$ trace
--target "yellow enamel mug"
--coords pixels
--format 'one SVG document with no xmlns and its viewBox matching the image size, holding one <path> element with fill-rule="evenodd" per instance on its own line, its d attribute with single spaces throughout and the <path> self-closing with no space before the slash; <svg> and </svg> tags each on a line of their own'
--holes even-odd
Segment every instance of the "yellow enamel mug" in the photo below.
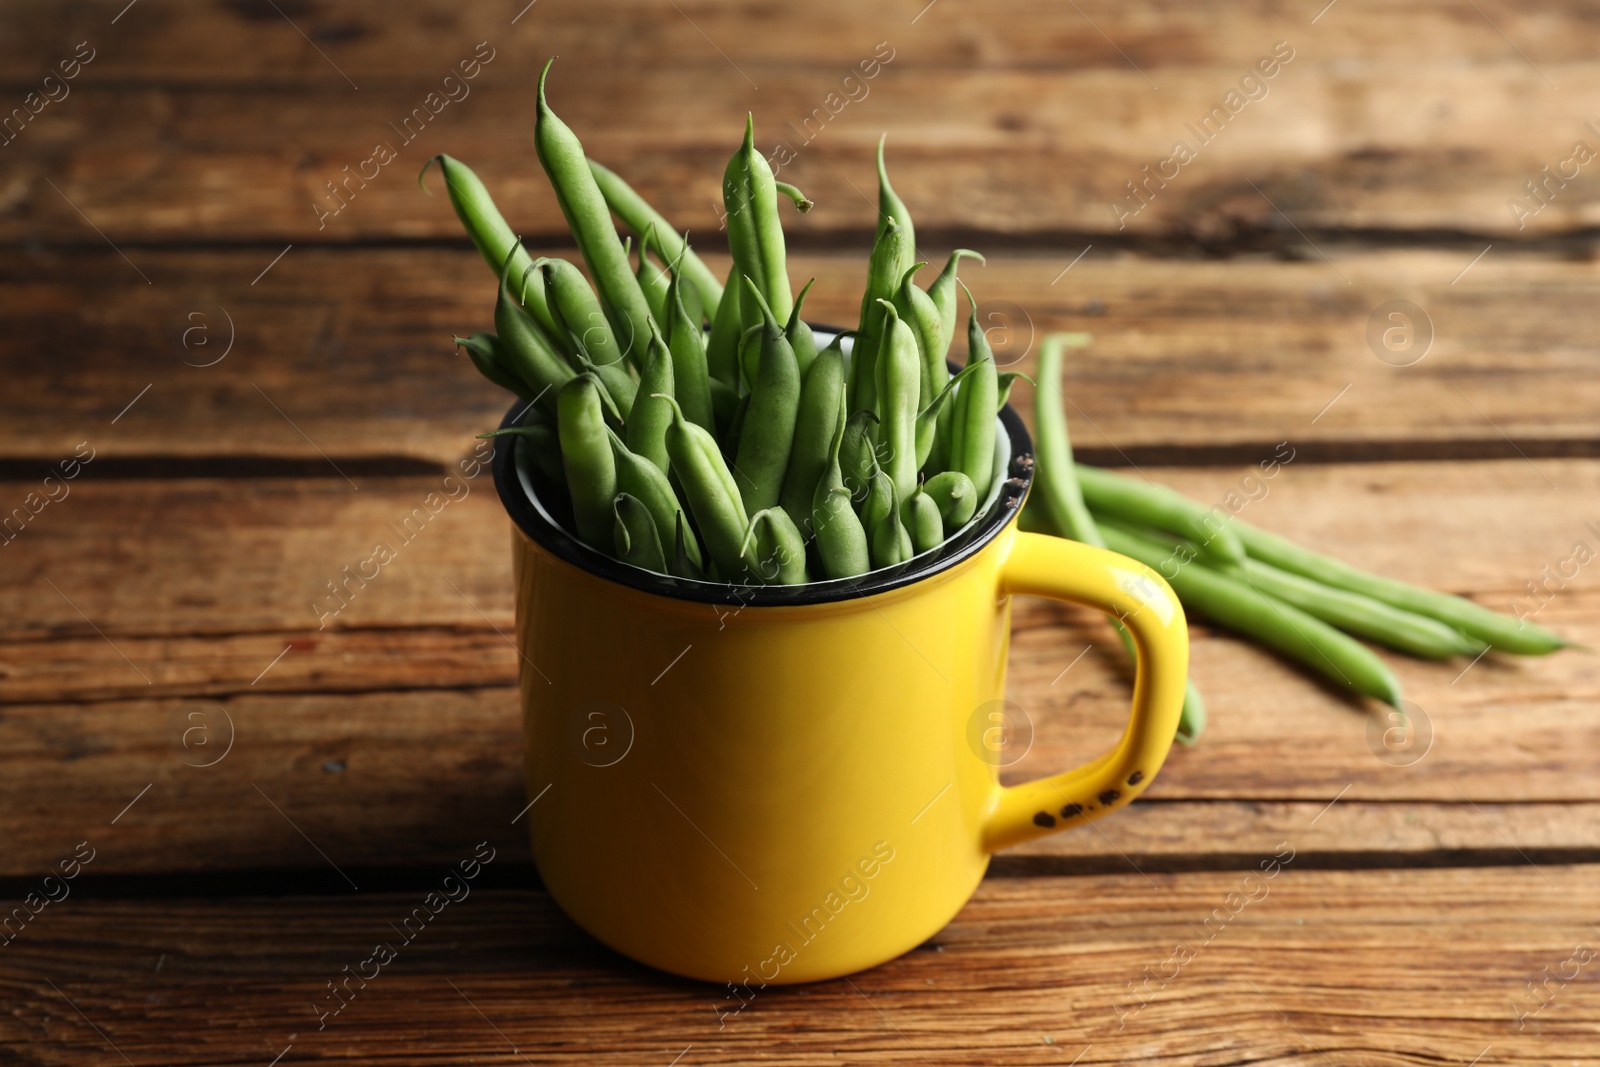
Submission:
<svg viewBox="0 0 1600 1067">
<path fill-rule="evenodd" d="M 1138 796 L 1160 769 L 1177 726 L 1187 670 L 1187 634 L 1180 604 L 1156 572 L 1127 558 L 1073 542 L 1017 531 L 1016 518 L 1033 478 L 1032 442 L 1009 407 L 1001 413 L 995 494 L 973 522 L 939 549 L 857 580 L 788 587 L 736 587 L 654 575 L 598 554 L 564 532 L 561 493 L 543 482 L 517 436 L 496 438 L 494 477 L 512 520 L 532 851 L 547 891 L 573 920 L 605 945 L 657 969 L 706 980 L 754 985 L 806 982 L 845 975 L 897 957 L 938 932 L 974 893 L 993 851 L 1102 816 Z M 1130 720 L 1115 748 L 1087 765 L 1013 787 L 1001 787 L 988 730 L 1004 689 L 1012 594 L 1042 595 L 1088 605 L 1124 618 L 1139 649 Z"/>
</svg>

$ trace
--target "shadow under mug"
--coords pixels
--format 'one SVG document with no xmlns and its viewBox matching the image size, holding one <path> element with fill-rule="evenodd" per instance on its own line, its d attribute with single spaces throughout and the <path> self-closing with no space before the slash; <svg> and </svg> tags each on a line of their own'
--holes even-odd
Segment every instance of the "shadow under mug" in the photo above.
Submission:
<svg viewBox="0 0 1600 1067">
<path fill-rule="evenodd" d="M 643 571 L 589 549 L 562 528 L 560 492 L 545 490 L 516 435 L 495 438 L 494 478 L 511 520 L 532 852 L 547 891 L 577 924 L 613 949 L 655 968 L 703 980 L 760 985 L 814 981 L 848 974 L 893 959 L 940 931 L 972 895 L 993 851 L 1099 817 L 1127 803 L 1149 785 L 1171 747 L 1185 687 L 1188 647 L 1183 611 L 1163 579 L 1144 565 L 1104 550 L 1015 528 L 1034 472 L 1031 440 L 1009 406 L 1000 413 L 995 482 L 989 505 L 941 548 L 860 578 L 795 586 L 741 586 L 684 580 Z M 1076 769 L 1008 788 L 1000 786 L 997 753 L 1013 594 L 1042 595 L 1087 605 L 1122 618 L 1139 650 L 1130 719 L 1114 749 Z"/>
</svg>

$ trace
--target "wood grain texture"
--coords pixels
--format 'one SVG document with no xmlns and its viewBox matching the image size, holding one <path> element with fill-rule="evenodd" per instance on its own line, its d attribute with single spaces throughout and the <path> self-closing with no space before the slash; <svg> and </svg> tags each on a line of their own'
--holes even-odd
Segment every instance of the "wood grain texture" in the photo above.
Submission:
<svg viewBox="0 0 1600 1067">
<path fill-rule="evenodd" d="M 1458 279 L 1475 252 L 1330 250 L 1336 261 L 1177 261 L 1091 252 L 1063 275 L 1082 243 L 1052 255 L 1005 255 L 963 268 L 1002 362 L 1030 372 L 1044 331 L 1090 329 L 1097 345 L 1070 359 L 1064 383 L 1076 444 L 1106 462 L 1213 462 L 1263 458 L 1284 440 L 1322 458 L 1512 457 L 1599 452 L 1600 368 L 1583 338 L 1600 332 L 1596 265 L 1492 251 Z M 0 462 L 12 461 L 6 476 L 31 480 L 87 442 L 101 462 L 293 461 L 296 471 L 361 482 L 362 470 L 450 464 L 503 415 L 511 396 L 481 380 L 449 338 L 491 325 L 492 275 L 475 255 L 455 248 L 330 251 L 295 247 L 252 284 L 280 251 L 129 251 L 152 285 L 113 252 L 13 256 L 0 263 L 0 292 L 13 310 L 0 351 L 10 376 L 0 404 Z M 815 322 L 855 323 L 865 272 L 864 245 L 853 252 L 793 255 L 791 276 L 819 279 L 806 305 Z M 1400 367 L 1376 358 L 1366 336 L 1375 310 L 1396 299 L 1422 307 L 1434 337 L 1420 362 Z M 1020 382 L 1014 400 L 1026 413 L 1032 393 Z M 943 257 L 943 245 L 923 248 L 924 257 Z M 1423 350 L 1420 331 L 1403 359 Z"/>
<path fill-rule="evenodd" d="M 513 27 L 503 4 L 426 6 L 397 17 L 377 6 L 214 4 L 195 20 L 183 7 L 146 0 L 113 28 L 85 8 L 29 14 L 8 47 L 11 95 L 19 102 L 83 36 L 99 46 L 95 61 L 5 149 L 13 168 L 0 203 L 0 241 L 98 241 L 74 206 L 116 241 L 305 241 L 456 232 L 453 219 L 420 210 L 411 178 L 429 153 L 446 150 L 482 169 L 524 233 L 565 232 L 530 147 L 532 87 L 545 58 L 560 54 L 552 100 L 592 152 L 646 186 L 680 226 L 712 228 L 719 177 L 747 111 L 755 109 L 763 152 L 793 151 L 783 170 L 820 204 L 797 231 L 870 230 L 871 146 L 888 131 L 900 191 L 924 228 L 1029 235 L 1060 233 L 1180 238 L 1229 248 L 1244 236 L 1302 243 L 1293 230 L 1469 231 L 1511 238 L 1574 232 L 1600 220 L 1600 193 L 1581 169 L 1526 218 L 1507 209 L 1531 178 L 1571 157 L 1576 140 L 1600 146 L 1584 104 L 1600 86 L 1589 13 L 1576 3 L 1530 14 L 1509 5 L 1345 5 L 1322 18 L 1261 1 L 1188 9 L 1176 3 L 998 4 L 986 19 L 936 8 L 912 24 L 923 4 L 825 5 L 759 13 L 733 4 L 671 6 L 544 0 Z M 1207 143 L 1190 132 L 1280 40 L 1295 57 Z M 410 142 L 394 129 L 483 40 L 496 58 Z M 400 155 L 325 229 L 311 206 L 382 142 Z M 1124 227 L 1113 207 L 1183 140 L 1197 152 Z M 894 58 L 871 81 L 843 82 L 873 52 Z"/>
<path fill-rule="evenodd" d="M 0 956 L 0 978 L 8 992 L 4 1039 L 22 1064 L 112 1062 L 202 1064 L 333 1061 L 354 1064 L 496 1062 L 570 1063 L 752 1063 L 1117 1064 L 1150 1060 L 1182 1065 L 1337 1063 L 1341 1065 L 1596 1063 L 1599 996 L 1586 964 L 1542 994 L 1548 1004 L 1535 1015 L 1524 984 L 1561 970 L 1578 945 L 1593 945 L 1596 892 L 1591 869 L 1556 867 L 1469 871 L 1316 872 L 1289 865 L 1268 882 L 1229 873 L 989 880 L 949 927 L 910 954 L 862 975 L 803 987 L 732 991 L 648 972 L 596 946 L 536 892 L 478 890 L 440 915 L 320 1029 L 314 999 L 381 940 L 398 941 L 391 924 L 418 904 L 431 882 L 411 892 L 246 900 L 120 902 L 70 898 L 47 907 Z M 1257 898 L 1231 915 L 1226 908 L 1246 894 Z"/>
<path fill-rule="evenodd" d="M 333 604 L 324 587 L 431 488 L 430 479 L 371 479 L 357 492 L 338 479 L 85 483 L 61 504 L 60 525 L 26 531 L 3 550 L 22 580 L 0 589 L 0 615 L 13 625 L 0 647 L 0 828 L 11 843 L 1 875 L 20 875 L 48 862 L 63 840 L 108 823 L 146 784 L 153 788 L 118 825 L 132 846 L 109 853 L 101 871 L 232 870 L 306 865 L 316 858 L 256 786 L 338 862 L 366 868 L 432 862 L 439 842 L 498 826 L 505 847 L 521 848 L 508 820 L 526 803 L 522 782 L 505 517 L 483 482 L 449 506 L 322 630 L 311 601 Z M 1101 828 L 1053 838 L 1017 855 L 1018 869 L 1119 865 L 1235 864 L 1335 799 L 1314 849 L 1331 863 L 1369 864 L 1379 855 L 1503 862 L 1520 848 L 1542 856 L 1587 856 L 1600 845 L 1600 669 L 1592 655 L 1429 664 L 1388 656 L 1433 733 L 1421 758 L 1385 763 L 1381 710 L 1352 703 L 1260 650 L 1195 623 L 1193 669 L 1212 712 L 1201 746 L 1176 753 L 1143 804 Z M 1600 461 L 1287 466 L 1242 517 L 1360 564 L 1503 607 L 1584 539 L 1600 480 Z M 1034 747 L 1005 774 L 1010 782 L 1084 762 L 1112 743 L 1126 715 L 1127 668 L 1104 623 L 1080 609 L 1023 598 L 1016 609 L 1008 696 L 1034 724 Z M 1600 600 L 1585 569 L 1537 617 L 1577 641 L 1600 646 Z M 1148 469 L 1149 476 L 1211 502 L 1239 484 L 1243 471 Z M 116 532 L 127 514 L 140 514 L 141 538 Z M 237 743 L 214 767 L 210 763 L 230 730 Z"/>
</svg>

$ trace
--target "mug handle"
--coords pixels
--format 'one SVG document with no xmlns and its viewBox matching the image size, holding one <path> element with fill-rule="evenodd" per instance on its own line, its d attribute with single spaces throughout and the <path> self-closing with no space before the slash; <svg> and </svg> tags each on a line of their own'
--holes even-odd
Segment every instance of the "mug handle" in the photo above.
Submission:
<svg viewBox="0 0 1600 1067">
<path fill-rule="evenodd" d="M 992 852 L 1059 830 L 1075 827 L 1124 805 L 1147 786 L 1161 766 L 1173 742 L 1185 691 L 1188 661 L 1188 636 L 1182 607 L 1167 583 L 1150 567 L 1101 548 L 1046 535 L 1018 532 L 1000 573 L 1001 595 L 1038 595 L 1083 604 L 1117 617 L 1131 632 L 1138 652 L 1130 719 L 1117 745 L 1110 752 L 1077 768 L 1001 790 L 984 826 L 984 847 Z"/>
</svg>

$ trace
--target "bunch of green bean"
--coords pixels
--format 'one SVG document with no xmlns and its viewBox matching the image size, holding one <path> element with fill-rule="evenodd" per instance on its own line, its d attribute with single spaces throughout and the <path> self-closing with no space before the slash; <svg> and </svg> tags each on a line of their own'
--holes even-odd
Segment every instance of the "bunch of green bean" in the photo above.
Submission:
<svg viewBox="0 0 1600 1067">
<path fill-rule="evenodd" d="M 471 169 L 449 156 L 436 156 L 452 203 L 468 234 L 499 278 L 493 330 L 458 340 L 482 375 L 529 401 L 522 424 L 497 432 L 520 435 L 546 478 L 566 485 L 576 536 L 592 548 L 641 568 L 684 578 L 740 583 L 787 584 L 853 578 L 934 549 L 973 519 L 995 481 L 997 417 L 1012 375 L 1000 374 L 983 332 L 969 311 L 967 365 L 952 377 L 947 360 L 957 322 L 957 266 L 971 251 L 957 250 L 930 286 L 918 287 L 912 219 L 887 179 L 881 140 L 878 149 L 879 217 L 858 324 L 822 347 L 801 314 L 809 283 L 796 294 L 788 277 L 780 205 L 787 198 L 802 212 L 812 205 L 797 188 L 779 181 L 755 145 L 752 119 L 722 178 L 732 267 L 721 282 L 674 228 L 618 175 L 587 158 L 575 133 L 553 113 L 546 98 L 547 63 L 538 85 L 535 148 L 588 271 L 559 258 L 530 258 Z M 612 216 L 632 235 L 625 243 Z"/>
<path fill-rule="evenodd" d="M 1567 646 L 1563 638 L 1527 620 L 1513 619 L 1461 598 L 1365 572 L 1210 509 L 1163 486 L 1073 462 L 1061 390 L 1063 351 L 1087 345 L 1087 334 L 1051 334 L 1042 342 L 1036 398 L 1038 485 L 1023 514 L 1024 526 L 1104 547 L 1136 559 L 1162 575 L 1188 609 L 1261 644 L 1352 691 L 1399 707 L 1402 693 L 1392 670 L 1360 638 L 1413 656 L 1435 660 L 1478 656 L 1490 649 L 1519 655 L 1543 655 Z"/>
</svg>

